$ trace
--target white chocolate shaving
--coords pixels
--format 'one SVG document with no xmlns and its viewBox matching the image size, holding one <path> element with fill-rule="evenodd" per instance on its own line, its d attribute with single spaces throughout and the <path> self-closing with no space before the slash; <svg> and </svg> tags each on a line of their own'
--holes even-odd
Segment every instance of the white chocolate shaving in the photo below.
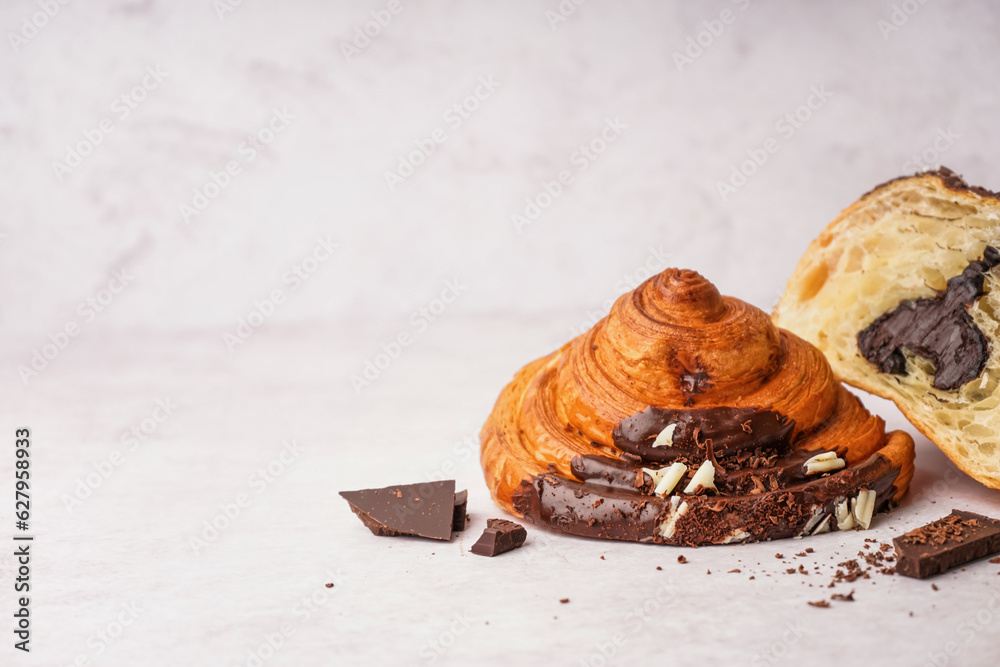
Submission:
<svg viewBox="0 0 1000 667">
<path fill-rule="evenodd" d="M 666 472 L 667 472 L 667 468 L 658 469 L 642 468 L 642 472 L 649 475 L 652 480 L 652 484 L 655 489 Z"/>
<path fill-rule="evenodd" d="M 814 507 L 813 512 L 809 520 L 803 529 L 801 535 L 808 535 L 826 515 L 821 505 L 818 507 Z"/>
<path fill-rule="evenodd" d="M 825 452 L 808 459 L 805 463 L 805 473 L 809 475 L 823 473 L 844 468 L 847 463 L 838 457 L 835 452 Z"/>
<path fill-rule="evenodd" d="M 836 518 L 838 530 L 844 531 L 856 527 L 854 516 L 850 510 L 848 500 L 844 499 L 836 504 Z"/>
<path fill-rule="evenodd" d="M 732 543 L 741 542 L 746 539 L 750 537 L 749 533 L 742 529 L 737 529 L 729 535 L 722 540 L 719 544 L 728 544 Z"/>
<path fill-rule="evenodd" d="M 677 521 L 684 515 L 688 509 L 688 502 L 682 502 L 679 496 L 672 496 L 671 502 L 667 517 L 661 525 L 660 530 L 660 535 L 668 539 L 673 537 Z"/>
<path fill-rule="evenodd" d="M 875 490 L 862 489 L 856 498 L 851 501 L 851 512 L 858 525 L 867 530 L 870 526 L 873 515 L 876 496 Z"/>
<path fill-rule="evenodd" d="M 660 470 L 660 477 L 655 488 L 655 494 L 662 497 L 670 494 L 683 477 L 687 470 L 687 466 L 679 462 L 675 462 L 668 468 Z"/>
<path fill-rule="evenodd" d="M 673 434 L 678 424 L 674 423 L 665 427 L 657 436 L 652 445 L 652 447 L 671 447 L 673 444 Z"/>
<path fill-rule="evenodd" d="M 689 494 L 693 493 L 697 490 L 699 486 L 705 489 L 716 489 L 714 480 L 715 474 L 715 468 L 711 461 L 706 459 L 697 470 L 683 492 Z"/>
<path fill-rule="evenodd" d="M 831 517 L 828 515 L 819 525 L 814 531 L 813 529 L 812 535 L 817 535 L 829 532 L 831 523 L 830 521 Z"/>
</svg>

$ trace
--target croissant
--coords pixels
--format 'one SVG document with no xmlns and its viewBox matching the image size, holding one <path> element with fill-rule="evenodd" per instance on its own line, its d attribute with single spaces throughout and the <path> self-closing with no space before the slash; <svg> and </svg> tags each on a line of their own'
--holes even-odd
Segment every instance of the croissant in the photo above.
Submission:
<svg viewBox="0 0 1000 667">
<path fill-rule="evenodd" d="M 968 185 L 952 170 L 943 169 L 898 179 L 877 187 L 841 213 L 808 248 L 793 274 L 773 316 L 775 321 L 819 347 L 827 355 L 837 376 L 852 385 L 894 401 L 907 418 L 964 471 L 989 487 L 1000 489 L 1000 313 L 1000 219 L 1000 194 Z"/>
<path fill-rule="evenodd" d="M 481 464 L 493 499 L 506 510 L 557 531 L 591 537 L 680 545 L 699 545 L 768 540 L 869 526 L 873 516 L 904 495 L 913 474 L 913 440 L 906 432 L 891 432 L 835 379 L 821 351 L 789 332 L 777 328 L 763 311 L 737 299 L 721 296 L 715 286 L 694 271 L 668 269 L 618 299 L 607 317 L 554 352 L 523 367 L 501 393 L 481 433 Z"/>
</svg>

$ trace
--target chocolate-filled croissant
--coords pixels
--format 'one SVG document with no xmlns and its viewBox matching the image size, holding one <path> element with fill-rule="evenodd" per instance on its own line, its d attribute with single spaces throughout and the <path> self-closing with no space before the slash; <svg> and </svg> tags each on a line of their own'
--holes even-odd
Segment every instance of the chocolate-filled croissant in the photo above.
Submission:
<svg viewBox="0 0 1000 667">
<path fill-rule="evenodd" d="M 869 526 L 873 516 L 905 493 L 913 472 L 913 439 L 904 432 L 886 433 L 883 420 L 870 414 L 833 376 L 829 364 L 817 349 L 791 333 L 775 327 L 766 313 L 736 298 L 722 297 L 713 285 L 694 271 L 668 269 L 618 299 L 605 319 L 558 350 L 523 367 L 502 392 L 481 433 L 481 461 L 492 496 L 506 510 L 555 530 L 584 536 L 669 544 L 698 545 L 764 540 Z"/>
</svg>

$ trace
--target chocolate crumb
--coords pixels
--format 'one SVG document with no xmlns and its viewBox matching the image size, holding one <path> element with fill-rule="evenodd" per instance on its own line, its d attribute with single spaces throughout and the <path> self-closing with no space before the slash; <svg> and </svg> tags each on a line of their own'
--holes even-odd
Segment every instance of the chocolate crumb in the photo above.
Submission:
<svg viewBox="0 0 1000 667">
<path fill-rule="evenodd" d="M 931 587 L 933 591 L 938 591 L 939 589 L 936 584 L 934 584 L 932 583 Z"/>
<path fill-rule="evenodd" d="M 677 558 L 677 562 L 681 564 L 687 563 L 687 558 L 683 555 L 679 555 Z"/>
<path fill-rule="evenodd" d="M 815 607 L 822 608 L 826 608 L 830 607 L 829 601 L 824 600 L 820 600 L 818 601 L 809 601 L 808 604 Z"/>
<path fill-rule="evenodd" d="M 656 566 L 656 570 L 662 570 L 662 567 L 660 566 Z"/>
<path fill-rule="evenodd" d="M 995 564 L 1000 564 L 1000 557 L 997 557 L 990 559 L 989 562 Z"/>
<path fill-rule="evenodd" d="M 741 573 L 741 570 L 737 568 L 738 569 L 733 569 L 727 572 L 732 573 Z"/>
<path fill-rule="evenodd" d="M 805 553 L 814 553 L 814 549 L 812 547 L 808 547 L 805 549 Z"/>
<path fill-rule="evenodd" d="M 779 559 L 783 559 L 784 557 L 784 555 L 779 553 L 775 553 L 775 558 Z"/>
<path fill-rule="evenodd" d="M 326 583 L 325 586 L 327 588 L 333 588 L 335 584 L 333 583 Z"/>
<path fill-rule="evenodd" d="M 851 590 L 851 592 L 845 595 L 843 594 L 834 594 L 831 596 L 831 600 L 848 601 L 852 602 L 855 601 L 853 596 L 854 594 L 854 590 Z"/>
<path fill-rule="evenodd" d="M 570 599 L 568 598 L 563 598 L 559 600 L 560 603 L 565 604 L 570 602 Z"/>
<path fill-rule="evenodd" d="M 605 556 L 603 555 L 601 555 L 600 558 L 601 560 L 605 560 Z"/>
<path fill-rule="evenodd" d="M 706 574 L 707 573 L 709 575 L 711 574 L 711 570 L 707 570 Z"/>
</svg>

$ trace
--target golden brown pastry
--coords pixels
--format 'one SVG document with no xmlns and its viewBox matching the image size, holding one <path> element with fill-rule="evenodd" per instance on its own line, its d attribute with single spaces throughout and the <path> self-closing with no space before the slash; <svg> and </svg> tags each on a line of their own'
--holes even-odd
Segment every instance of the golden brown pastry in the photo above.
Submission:
<svg viewBox="0 0 1000 667">
<path fill-rule="evenodd" d="M 821 352 L 798 337 L 775 327 L 764 312 L 738 299 L 721 296 L 714 286 L 694 271 L 669 269 L 619 298 L 606 318 L 553 353 L 524 366 L 503 391 L 481 433 L 481 461 L 492 496 L 506 510 L 559 531 L 595 537 L 672 544 L 698 545 L 782 538 L 869 525 L 874 514 L 905 493 L 913 471 L 913 440 L 904 432 L 885 433 L 883 420 L 871 415 L 835 378 Z"/>
<path fill-rule="evenodd" d="M 880 185 L 841 213 L 812 243 L 802 257 L 775 312 L 774 321 L 818 346 L 827 356 L 837 376 L 855 386 L 894 401 L 911 422 L 944 451 L 957 466 L 986 485 L 1000 489 L 1000 315 L 1000 251 L 1000 194 L 969 186 L 953 172 L 944 168 Z"/>
</svg>

